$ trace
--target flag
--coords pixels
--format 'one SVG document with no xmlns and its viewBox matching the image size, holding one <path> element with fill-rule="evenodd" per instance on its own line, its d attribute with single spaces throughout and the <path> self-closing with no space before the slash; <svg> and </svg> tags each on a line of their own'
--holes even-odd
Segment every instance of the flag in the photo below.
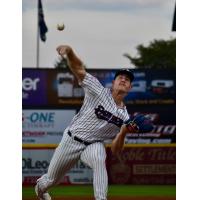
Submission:
<svg viewBox="0 0 200 200">
<path fill-rule="evenodd" d="M 172 31 L 176 31 L 176 5 L 175 7 L 173 19 L 172 26 Z"/>
<path fill-rule="evenodd" d="M 48 29 L 45 22 L 44 17 L 43 11 L 42 4 L 41 0 L 38 0 L 38 23 L 40 35 L 41 40 L 44 42 L 46 41 L 46 34 L 48 30 Z"/>
</svg>

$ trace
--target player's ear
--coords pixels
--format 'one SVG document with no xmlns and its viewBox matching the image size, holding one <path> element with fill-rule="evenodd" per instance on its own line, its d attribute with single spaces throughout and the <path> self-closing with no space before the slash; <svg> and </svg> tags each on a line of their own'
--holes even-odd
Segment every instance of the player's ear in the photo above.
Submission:
<svg viewBox="0 0 200 200">
<path fill-rule="evenodd" d="M 115 81 L 115 80 L 112 80 L 112 85 L 111 88 L 113 92 Z"/>
<path fill-rule="evenodd" d="M 115 81 L 116 80 L 112 80 L 112 87 L 114 85 Z"/>
</svg>

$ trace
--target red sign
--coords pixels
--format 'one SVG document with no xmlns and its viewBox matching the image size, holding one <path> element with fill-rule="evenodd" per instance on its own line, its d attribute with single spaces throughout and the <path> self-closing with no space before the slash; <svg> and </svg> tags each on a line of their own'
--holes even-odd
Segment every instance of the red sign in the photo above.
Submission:
<svg viewBox="0 0 200 200">
<path fill-rule="evenodd" d="M 176 184 L 176 147 L 134 147 L 128 147 L 124 149 L 122 154 L 118 157 L 113 156 L 110 148 L 107 148 L 107 154 L 108 158 L 107 161 L 107 165 L 109 180 L 109 184 Z"/>
</svg>

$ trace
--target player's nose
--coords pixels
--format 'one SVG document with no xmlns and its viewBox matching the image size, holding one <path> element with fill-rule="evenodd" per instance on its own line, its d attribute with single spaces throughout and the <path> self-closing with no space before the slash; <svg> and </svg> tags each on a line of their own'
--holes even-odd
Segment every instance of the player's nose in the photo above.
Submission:
<svg viewBox="0 0 200 200">
<path fill-rule="evenodd" d="M 122 77 L 120 82 L 123 83 L 127 82 L 126 81 L 126 77 Z"/>
</svg>

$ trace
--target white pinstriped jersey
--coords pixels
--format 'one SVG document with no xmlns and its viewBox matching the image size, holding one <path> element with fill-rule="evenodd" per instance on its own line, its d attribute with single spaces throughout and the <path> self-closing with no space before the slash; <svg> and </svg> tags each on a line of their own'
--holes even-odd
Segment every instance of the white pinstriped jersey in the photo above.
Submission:
<svg viewBox="0 0 200 200">
<path fill-rule="evenodd" d="M 98 80 L 87 72 L 84 79 L 80 85 L 84 88 L 85 96 L 83 104 L 79 112 L 75 115 L 70 124 L 68 128 L 74 136 L 78 137 L 85 141 L 91 142 L 98 141 L 103 141 L 107 139 L 111 139 L 115 137 L 124 121 L 128 120 L 129 116 L 125 106 L 123 108 L 119 108 L 116 104 L 112 96 L 110 88 L 104 88 Z"/>
</svg>

